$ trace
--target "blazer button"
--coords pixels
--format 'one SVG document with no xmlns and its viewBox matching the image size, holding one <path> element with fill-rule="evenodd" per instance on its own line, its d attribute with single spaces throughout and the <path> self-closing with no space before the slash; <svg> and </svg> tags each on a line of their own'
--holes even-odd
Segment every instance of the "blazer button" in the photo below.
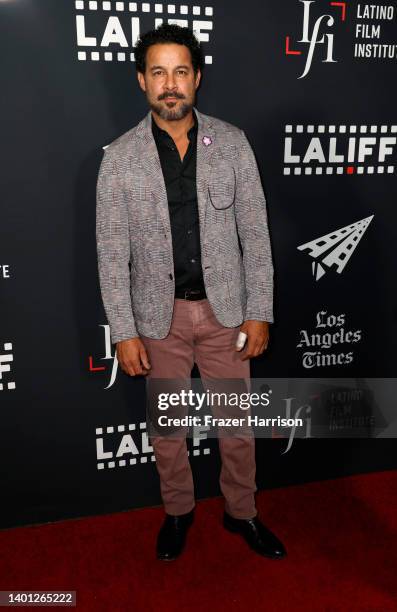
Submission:
<svg viewBox="0 0 397 612">
<path fill-rule="evenodd" d="M 173 278 L 173 276 L 170 272 L 169 275 L 170 280 L 174 279 Z"/>
</svg>

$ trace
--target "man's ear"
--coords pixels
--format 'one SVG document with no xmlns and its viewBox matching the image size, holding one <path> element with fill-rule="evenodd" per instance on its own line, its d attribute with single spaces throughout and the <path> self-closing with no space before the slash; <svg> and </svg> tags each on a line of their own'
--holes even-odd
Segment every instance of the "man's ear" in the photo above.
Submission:
<svg viewBox="0 0 397 612">
<path fill-rule="evenodd" d="M 138 71 L 137 74 L 137 78 L 140 86 L 143 91 L 146 91 L 145 79 L 144 74 Z"/>
<path fill-rule="evenodd" d="M 195 80 L 196 88 L 196 90 L 199 86 L 201 78 L 201 72 L 199 68 L 197 71 L 197 72 Z"/>
</svg>

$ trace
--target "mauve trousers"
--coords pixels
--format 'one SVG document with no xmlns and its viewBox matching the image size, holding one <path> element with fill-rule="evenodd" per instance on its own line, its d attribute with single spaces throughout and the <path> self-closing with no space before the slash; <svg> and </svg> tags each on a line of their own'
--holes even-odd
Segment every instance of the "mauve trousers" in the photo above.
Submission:
<svg viewBox="0 0 397 612">
<path fill-rule="evenodd" d="M 197 364 L 202 381 L 206 379 L 244 379 L 246 392 L 250 390 L 250 360 L 241 360 L 241 353 L 234 350 L 240 327 L 228 328 L 219 323 L 213 312 L 208 299 L 194 300 L 175 299 L 172 321 L 169 333 L 164 339 L 154 339 L 141 335 L 142 340 L 148 353 L 151 369 L 147 376 L 147 385 L 151 378 L 182 379 L 190 381 L 193 364 Z M 256 466 L 255 461 L 255 439 L 250 427 L 250 434 L 218 436 L 219 447 L 222 464 L 219 481 L 220 487 L 225 500 L 225 510 L 234 518 L 253 518 L 257 513 L 254 494 L 257 490 L 255 479 Z M 187 452 L 186 436 L 178 437 L 155 435 L 150 437 L 150 442 L 153 448 L 160 480 L 160 486 L 165 512 L 172 515 L 180 515 L 189 512 L 195 505 L 194 486 L 192 473 Z"/>
</svg>

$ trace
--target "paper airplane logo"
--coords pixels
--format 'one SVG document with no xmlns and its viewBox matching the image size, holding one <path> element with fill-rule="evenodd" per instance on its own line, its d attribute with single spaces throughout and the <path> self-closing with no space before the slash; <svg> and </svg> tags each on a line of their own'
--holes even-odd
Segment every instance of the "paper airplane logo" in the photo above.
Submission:
<svg viewBox="0 0 397 612">
<path fill-rule="evenodd" d="M 336 271 L 340 274 L 343 270 L 372 220 L 374 215 L 368 217 L 311 241 L 303 244 L 297 247 L 298 250 L 308 250 L 308 254 L 315 260 L 312 263 L 312 271 L 316 281 L 319 280 L 334 264 L 336 267 Z"/>
</svg>

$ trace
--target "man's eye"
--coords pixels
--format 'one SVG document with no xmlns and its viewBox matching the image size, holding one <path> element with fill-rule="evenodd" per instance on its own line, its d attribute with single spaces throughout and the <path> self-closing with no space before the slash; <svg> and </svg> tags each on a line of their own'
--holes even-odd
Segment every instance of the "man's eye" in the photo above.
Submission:
<svg viewBox="0 0 397 612">
<path fill-rule="evenodd" d="M 179 70 L 178 73 L 184 75 L 185 75 L 188 73 L 184 70 Z"/>
</svg>

